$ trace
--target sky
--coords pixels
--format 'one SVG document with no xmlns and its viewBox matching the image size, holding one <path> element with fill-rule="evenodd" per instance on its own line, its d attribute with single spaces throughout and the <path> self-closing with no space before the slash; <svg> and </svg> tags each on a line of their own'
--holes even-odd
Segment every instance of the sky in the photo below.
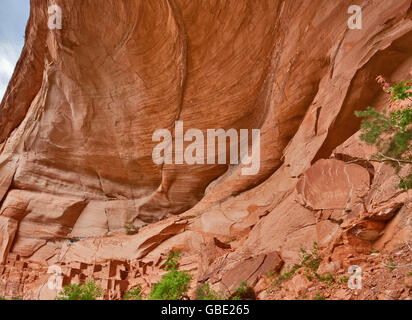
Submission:
<svg viewBox="0 0 412 320">
<path fill-rule="evenodd" d="M 29 16 L 30 4 L 30 0 L 0 0 L 0 79 L 0 103 L 2 99 L 24 44 L 24 37 L 26 24 Z"/>
</svg>

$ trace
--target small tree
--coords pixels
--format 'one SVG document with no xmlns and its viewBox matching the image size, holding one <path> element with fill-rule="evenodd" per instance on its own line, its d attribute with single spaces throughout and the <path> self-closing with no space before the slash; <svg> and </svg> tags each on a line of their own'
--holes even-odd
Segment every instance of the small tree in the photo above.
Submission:
<svg viewBox="0 0 412 320">
<path fill-rule="evenodd" d="M 197 288 L 196 293 L 196 299 L 199 300 L 223 300 L 227 299 L 224 293 L 222 292 L 217 292 L 210 288 L 209 284 L 205 283 Z"/>
<path fill-rule="evenodd" d="M 140 285 L 139 284 L 136 288 L 128 291 L 127 292 L 124 296 L 123 299 L 126 300 L 142 300 L 142 290 Z"/>
<path fill-rule="evenodd" d="M 178 271 L 178 266 L 179 254 L 178 250 L 170 253 L 168 258 L 165 264 L 165 267 L 169 272 L 163 275 L 161 280 L 153 286 L 150 294 L 150 298 L 156 300 L 182 300 L 187 298 L 187 292 L 189 288 L 190 283 L 192 276 L 186 271 Z"/>
<path fill-rule="evenodd" d="M 256 296 L 254 291 L 244 280 L 240 285 L 238 289 L 235 291 L 230 300 L 255 300 L 256 298 Z"/>
<path fill-rule="evenodd" d="M 394 112 L 388 112 L 385 110 L 381 113 L 370 107 L 365 111 L 359 111 L 355 112 L 356 117 L 367 118 L 362 120 L 360 140 L 369 145 L 375 145 L 377 149 L 377 153 L 370 159 L 371 161 L 384 162 L 390 163 L 394 168 L 400 180 L 398 187 L 406 191 L 412 188 L 412 167 L 405 176 L 400 176 L 401 169 L 406 165 L 412 164 L 412 152 L 411 148 L 412 134 L 412 106 L 409 104 L 402 109 Z M 410 81 L 401 81 L 390 88 L 388 92 L 391 96 L 392 101 L 400 101 L 411 100 L 412 95 Z"/>
<path fill-rule="evenodd" d="M 124 227 L 125 230 L 127 235 L 134 235 L 138 233 L 139 231 L 139 229 L 131 222 L 127 223 L 126 223 Z"/>
<path fill-rule="evenodd" d="M 95 300 L 98 298 L 103 296 L 103 292 L 102 288 L 96 285 L 94 281 L 91 281 L 84 284 L 70 284 L 64 287 L 62 291 L 58 293 L 56 300 Z"/>
</svg>

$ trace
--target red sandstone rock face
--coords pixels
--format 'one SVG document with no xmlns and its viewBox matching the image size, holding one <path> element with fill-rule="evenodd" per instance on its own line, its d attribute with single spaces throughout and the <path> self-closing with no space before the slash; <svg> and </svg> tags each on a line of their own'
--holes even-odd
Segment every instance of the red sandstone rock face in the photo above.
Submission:
<svg viewBox="0 0 412 320">
<path fill-rule="evenodd" d="M 43 0 L 31 0 L 31 16 L 27 27 L 25 47 L 0 108 L 0 259 L 8 266 L 0 272 L 1 281 L 12 285 L 0 287 L 5 296 L 24 295 L 28 298 L 49 298 L 53 296 L 45 287 L 47 265 L 68 266 L 65 281 L 80 281 L 91 278 L 99 279 L 108 292 L 106 298 L 120 298 L 125 289 L 140 283 L 147 289 L 161 277 L 162 263 L 170 250 L 182 250 L 181 267 L 193 273 L 197 281 L 211 281 L 217 289 L 234 289 L 242 280 L 254 285 L 268 271 L 297 261 L 300 247 L 310 248 L 315 240 L 333 262 L 346 267 L 348 255 L 369 252 L 372 248 L 392 249 L 406 241 L 412 241 L 410 195 L 397 191 L 398 180 L 390 166 L 369 162 L 373 149 L 358 146 L 359 122 L 353 112 L 369 105 L 382 109 L 388 105 L 388 98 L 374 80 L 379 74 L 394 81 L 410 78 L 412 31 L 411 0 L 381 0 L 363 5 L 363 30 L 348 30 L 347 2 L 322 0 L 208 1 L 168 0 L 151 2 L 140 0 L 107 0 L 97 6 L 91 1 L 62 1 L 63 30 L 47 30 L 47 9 Z M 161 127 L 173 131 L 175 120 L 182 120 L 186 128 L 261 129 L 261 163 L 259 175 L 241 176 L 242 165 L 155 165 L 152 160 L 152 133 Z M 98 273 L 111 260 L 126 266 L 121 275 Z M 124 235 L 124 225 L 132 221 L 141 228 L 136 235 Z M 297 291 L 301 291 L 303 279 L 295 279 Z M 39 262 L 39 268 L 23 264 Z"/>
</svg>

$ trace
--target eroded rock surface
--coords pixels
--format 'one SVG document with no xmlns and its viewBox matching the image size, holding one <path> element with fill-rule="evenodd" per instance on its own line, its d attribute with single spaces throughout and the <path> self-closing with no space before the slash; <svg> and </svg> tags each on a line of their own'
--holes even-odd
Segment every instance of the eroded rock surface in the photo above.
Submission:
<svg viewBox="0 0 412 320">
<path fill-rule="evenodd" d="M 47 292 L 48 266 L 55 265 L 63 267 L 64 283 L 98 279 L 107 299 L 119 299 L 127 289 L 140 284 L 146 292 L 164 273 L 163 263 L 171 249 L 183 252 L 180 267 L 194 274 L 191 297 L 198 283 L 209 281 L 216 290 L 234 290 L 243 280 L 263 292 L 265 274 L 298 261 L 300 248 L 309 248 L 317 241 L 326 260 L 323 270 L 346 268 L 353 257 L 375 250 L 392 250 L 412 241 L 410 195 L 396 188 L 399 181 L 391 166 L 369 161 L 374 149 L 359 146 L 359 121 L 353 112 L 369 105 L 381 110 L 391 103 L 375 78 L 382 75 L 393 82 L 411 78 L 412 13 L 410 0 L 381 0 L 363 3 L 363 29 L 348 29 L 348 1 L 264 0 L 203 1 L 181 0 L 106 0 L 97 6 L 91 1 L 56 1 L 63 9 L 63 29 L 47 30 L 47 8 L 43 0 L 31 0 L 31 13 L 26 32 L 26 43 L 0 108 L 0 262 L 0 296 L 51 299 L 57 292 Z M 155 165 L 152 159 L 153 131 L 164 128 L 173 132 L 176 120 L 183 121 L 185 129 L 261 129 L 260 171 L 256 176 L 241 175 L 242 165 L 195 165 L 179 164 Z M 302 294 L 309 285 L 301 275 L 293 280 L 296 295 Z M 134 223 L 137 234 L 124 234 L 127 223 Z M 336 298 L 352 298 L 344 289 L 336 292 Z"/>
</svg>

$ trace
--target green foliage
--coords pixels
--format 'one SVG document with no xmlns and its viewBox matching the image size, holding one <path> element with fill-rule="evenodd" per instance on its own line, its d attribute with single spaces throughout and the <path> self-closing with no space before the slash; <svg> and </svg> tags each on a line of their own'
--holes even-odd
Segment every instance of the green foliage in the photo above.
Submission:
<svg viewBox="0 0 412 320">
<path fill-rule="evenodd" d="M 228 300 L 226 299 L 233 300 L 255 300 L 256 296 L 254 290 L 249 286 L 248 286 L 246 282 L 242 282 L 238 288 L 229 296 L 221 292 L 217 292 L 211 289 L 207 283 L 197 288 L 196 292 L 197 300 Z"/>
<path fill-rule="evenodd" d="M 124 227 L 124 228 L 126 232 L 126 234 L 131 235 L 137 234 L 139 230 L 132 222 L 127 223 Z"/>
<path fill-rule="evenodd" d="M 225 298 L 223 293 L 221 293 L 217 292 L 210 288 L 209 284 L 206 283 L 201 286 L 198 287 L 196 291 L 196 299 L 199 300 L 224 300 Z"/>
<path fill-rule="evenodd" d="M 301 259 L 301 266 L 307 267 L 308 268 L 314 272 L 318 270 L 319 266 L 322 261 L 321 257 L 319 255 L 319 248 L 317 242 L 314 242 L 312 251 L 310 252 L 302 248 L 300 249 L 301 251 L 300 255 Z"/>
<path fill-rule="evenodd" d="M 346 284 L 348 282 L 349 278 L 350 277 L 345 276 L 341 277 L 340 279 L 338 279 L 337 283 L 343 285 L 341 284 Z"/>
<path fill-rule="evenodd" d="M 282 280 L 287 280 L 291 278 L 301 266 L 300 264 L 294 264 L 294 265 L 289 268 L 289 269 L 279 276 L 279 279 Z"/>
<path fill-rule="evenodd" d="M 325 275 L 320 275 L 316 273 L 315 272 L 315 276 L 321 281 L 326 284 L 330 287 L 335 283 L 335 279 L 332 274 L 328 273 Z"/>
<path fill-rule="evenodd" d="M 139 284 L 136 288 L 128 291 L 126 293 L 123 297 L 124 300 L 142 300 L 142 290 L 140 285 Z"/>
<path fill-rule="evenodd" d="M 381 113 L 370 107 L 368 107 L 366 111 L 359 111 L 355 112 L 356 117 L 367 118 L 362 121 L 361 126 L 361 131 L 360 140 L 363 141 L 369 145 L 376 145 L 380 153 L 388 157 L 393 157 L 397 158 L 402 156 L 408 148 L 412 137 L 412 130 L 408 127 L 412 122 L 412 110 L 409 105 L 407 108 L 389 113 L 385 110 Z"/>
<path fill-rule="evenodd" d="M 236 237 L 232 237 L 223 243 L 228 244 L 229 244 L 237 240 L 237 238 Z"/>
<path fill-rule="evenodd" d="M 326 300 L 326 299 L 322 294 L 321 292 L 317 292 L 315 296 L 314 295 L 313 300 Z"/>
<path fill-rule="evenodd" d="M 389 257 L 388 260 L 388 267 L 391 272 L 395 269 L 396 265 L 394 262 L 392 257 Z"/>
<path fill-rule="evenodd" d="M 239 287 L 234 293 L 231 299 L 232 300 L 255 300 L 256 298 L 256 296 L 254 290 L 249 286 L 248 286 L 246 282 L 242 282 Z"/>
<path fill-rule="evenodd" d="M 375 145 L 378 151 L 371 160 L 382 162 L 388 162 L 392 164 L 396 170 L 397 175 L 405 164 L 412 164 L 412 158 L 411 144 L 412 140 L 412 105 L 407 105 L 401 110 L 394 111 L 389 113 L 385 110 L 381 113 L 370 107 L 363 111 L 354 112 L 357 117 L 362 118 L 360 140 L 369 145 Z M 390 89 L 388 93 L 392 93 L 392 101 L 403 101 L 412 97 L 412 92 L 408 92 L 412 87 L 408 85 L 410 81 L 401 81 Z M 400 182 L 398 187 L 405 191 L 412 189 L 412 167 L 408 174 L 404 177 L 399 176 Z"/>
<path fill-rule="evenodd" d="M 95 300 L 98 298 L 103 296 L 103 290 L 92 281 L 82 284 L 70 284 L 64 287 L 63 291 L 59 292 L 58 297 L 57 295 L 56 300 Z"/>
<path fill-rule="evenodd" d="M 275 279 L 268 290 L 270 293 L 273 289 L 273 287 L 280 287 L 281 283 L 288 280 L 292 278 L 299 269 L 303 267 L 305 268 L 305 277 L 310 281 L 312 281 L 314 276 L 319 278 L 316 272 L 318 270 L 319 266 L 322 261 L 322 259 L 319 254 L 319 248 L 317 242 L 314 242 L 312 250 L 308 251 L 302 248 L 300 250 L 300 263 L 292 266 L 288 267 L 286 271 Z"/>
<path fill-rule="evenodd" d="M 185 271 L 181 271 L 173 270 L 163 275 L 161 281 L 157 283 L 153 286 L 150 294 L 150 298 L 156 300 L 182 300 L 187 297 L 186 294 L 189 288 L 191 277 L 189 273 Z"/>
<path fill-rule="evenodd" d="M 406 92 L 408 91 L 412 88 L 410 85 L 409 87 L 410 81 L 405 80 L 407 81 L 401 81 L 393 86 L 393 88 L 392 86 L 388 92 L 388 93 L 392 93 L 392 98 L 391 96 L 392 101 L 398 100 L 399 101 L 405 100 L 412 96 L 412 92 Z"/>
<path fill-rule="evenodd" d="M 168 270 L 172 271 L 173 270 L 177 270 L 178 268 L 178 263 L 180 256 L 180 252 L 178 251 L 174 251 L 170 252 L 167 260 L 165 263 L 165 269 Z"/>
<path fill-rule="evenodd" d="M 412 189 L 412 173 L 409 173 L 408 175 L 404 177 L 400 177 L 400 181 L 398 187 L 403 190 L 407 190 Z"/>
<path fill-rule="evenodd" d="M 273 268 L 270 268 L 267 274 L 266 275 L 267 278 L 272 278 L 275 274 L 275 270 L 274 272 Z"/>
<path fill-rule="evenodd" d="M 178 271 L 179 251 L 174 251 L 170 253 L 168 258 L 165 264 L 165 269 L 169 271 L 169 272 L 163 275 L 161 280 L 153 286 L 150 294 L 150 298 L 156 300 L 182 300 L 187 298 L 187 292 L 189 288 L 190 283 L 192 276 L 186 271 Z"/>
<path fill-rule="evenodd" d="M 19 296 L 14 296 L 16 297 L 12 297 L 11 300 L 23 300 L 23 298 Z M 0 297 L 0 301 L 2 301 L 3 299 L 3 301 L 7 300 L 7 299 L 1 296 Z"/>
<path fill-rule="evenodd" d="M 312 275 L 309 268 L 305 268 L 305 278 L 306 276 L 307 280 L 312 281 L 313 279 Z"/>
<path fill-rule="evenodd" d="M 367 107 L 366 111 L 356 111 L 355 115 L 360 118 L 369 118 L 371 119 L 366 119 L 362 121 L 361 126 L 361 130 L 362 132 L 360 136 L 360 140 L 365 142 L 369 145 L 380 144 L 381 142 L 380 138 L 383 133 L 391 128 L 391 123 L 390 119 L 386 116 L 386 111 L 382 114 L 377 111 L 371 107 Z"/>
<path fill-rule="evenodd" d="M 301 266 L 305 267 L 305 274 L 306 278 L 310 281 L 315 277 L 322 282 L 326 283 L 330 288 L 335 281 L 335 280 L 332 274 L 328 273 L 325 275 L 321 275 L 317 273 L 322 259 L 319 254 L 319 248 L 317 242 L 314 242 L 312 251 L 310 252 L 306 251 L 305 249 L 301 249 Z"/>
<path fill-rule="evenodd" d="M 408 276 L 412 276 L 412 272 L 411 270 L 408 274 Z"/>
</svg>

